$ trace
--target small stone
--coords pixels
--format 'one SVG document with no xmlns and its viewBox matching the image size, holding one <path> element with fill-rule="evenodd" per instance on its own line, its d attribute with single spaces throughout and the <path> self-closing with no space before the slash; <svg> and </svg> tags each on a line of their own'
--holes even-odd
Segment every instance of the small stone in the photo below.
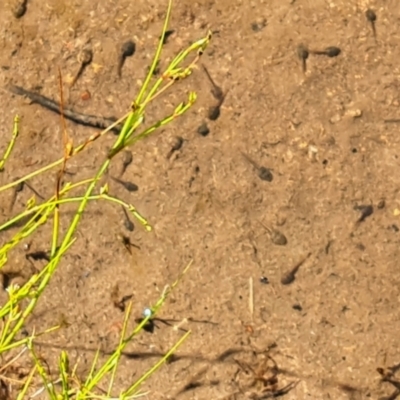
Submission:
<svg viewBox="0 0 400 400">
<path fill-rule="evenodd" d="M 340 122 L 341 120 L 341 116 L 338 114 L 335 115 L 331 118 L 330 118 L 329 122 L 330 120 L 330 123 L 334 124 Z"/>
<path fill-rule="evenodd" d="M 308 150 L 308 158 L 313 162 L 317 161 L 317 157 L 318 151 L 317 147 L 313 145 L 309 145 Z"/>
<path fill-rule="evenodd" d="M 300 21 L 300 16 L 298 14 L 294 14 L 292 17 L 292 22 L 296 23 Z"/>
<path fill-rule="evenodd" d="M 91 93 L 87 90 L 85 90 L 85 91 L 81 93 L 81 100 L 86 101 L 90 99 L 91 97 Z"/>
<path fill-rule="evenodd" d="M 259 18 L 251 24 L 251 27 L 254 32 L 258 32 L 262 30 L 267 24 L 267 20 L 264 18 Z"/>
<path fill-rule="evenodd" d="M 289 210 L 287 207 L 282 207 L 278 209 L 276 215 L 275 214 L 276 221 L 276 225 L 281 227 L 282 226 L 286 223 Z"/>
<path fill-rule="evenodd" d="M 356 118 L 358 118 L 362 116 L 362 110 L 358 109 L 349 109 L 351 110 L 347 110 L 345 114 L 347 117 Z"/>
<path fill-rule="evenodd" d="M 289 163 L 293 160 L 294 156 L 292 151 L 291 150 L 287 150 L 287 151 L 283 156 L 283 160 L 284 162 Z"/>
</svg>

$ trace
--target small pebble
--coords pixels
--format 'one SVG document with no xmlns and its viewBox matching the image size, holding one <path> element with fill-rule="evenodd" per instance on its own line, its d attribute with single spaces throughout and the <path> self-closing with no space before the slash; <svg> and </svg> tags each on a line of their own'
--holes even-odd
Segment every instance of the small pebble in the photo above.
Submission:
<svg viewBox="0 0 400 400">
<path fill-rule="evenodd" d="M 286 222 L 287 218 L 286 213 L 285 211 L 279 210 L 276 216 L 276 225 L 279 226 L 283 226 Z"/>
<path fill-rule="evenodd" d="M 267 24 L 267 20 L 264 18 L 259 18 L 251 24 L 251 28 L 254 32 L 258 32 L 262 30 Z"/>
<path fill-rule="evenodd" d="M 354 118 L 359 118 L 363 115 L 363 111 L 360 109 L 355 108 L 351 108 L 347 110 L 346 110 L 344 114 L 347 117 Z"/>
<path fill-rule="evenodd" d="M 318 149 L 317 147 L 313 145 L 309 145 L 308 150 L 308 157 L 312 162 L 316 162 L 317 160 Z"/>
<path fill-rule="evenodd" d="M 85 90 L 85 91 L 81 93 L 81 100 L 86 101 L 90 100 L 91 96 L 91 93 L 87 90 Z"/>
<path fill-rule="evenodd" d="M 342 118 L 340 114 L 338 114 L 334 115 L 334 116 L 330 118 L 329 122 L 332 124 L 335 124 L 341 121 Z"/>
</svg>

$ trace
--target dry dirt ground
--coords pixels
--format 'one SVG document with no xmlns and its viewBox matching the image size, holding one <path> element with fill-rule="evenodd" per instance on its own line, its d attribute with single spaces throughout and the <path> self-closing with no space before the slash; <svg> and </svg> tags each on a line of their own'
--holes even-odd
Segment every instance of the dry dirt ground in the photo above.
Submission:
<svg viewBox="0 0 400 400">
<path fill-rule="evenodd" d="M 190 89 L 198 92 L 198 102 L 185 116 L 132 149 L 133 161 L 122 177 L 138 185 L 139 191 L 132 193 L 110 180 L 110 192 L 135 205 L 155 228 L 148 234 L 137 222 L 133 233 L 124 230 L 122 209 L 107 203 L 93 203 L 83 218 L 74 244 L 26 327 L 28 331 L 67 321 L 69 326 L 45 338 L 37 349 L 53 369 L 61 348 L 68 349 L 72 362 L 79 359 L 78 374 L 84 377 L 99 345 L 106 355 L 117 342 L 123 313 L 114 306 L 110 296 L 117 283 L 121 295 L 133 294 L 134 316 L 155 302 L 166 284 L 172 283 L 190 259 L 192 267 L 158 316 L 166 318 L 203 320 L 211 323 L 182 322 L 181 327 L 193 330 L 174 362 L 164 367 L 144 384 L 149 399 L 230 399 L 267 398 L 273 391 L 275 371 L 278 389 L 297 381 L 284 399 L 389 399 L 396 387 L 381 381 L 377 368 L 393 368 L 400 363 L 400 274 L 399 265 L 400 223 L 399 124 L 383 122 L 388 118 L 400 118 L 399 43 L 400 3 L 396 0 L 250 0 L 182 0 L 175 3 L 170 28 L 175 31 L 166 44 L 163 65 L 182 47 L 205 35 L 208 28 L 216 32 L 202 61 L 216 82 L 228 92 L 217 121 L 207 121 L 207 108 L 214 102 L 208 79 L 201 68 L 154 104 L 147 118 L 155 118 L 185 98 Z M 145 0 L 131 1 L 28 0 L 26 14 L 17 20 L 12 13 L 13 1 L 0 1 L 0 75 L 2 88 L 10 82 L 58 100 L 57 66 L 67 82 L 79 68 L 77 56 L 88 42 L 93 50 L 93 60 L 71 90 L 65 89 L 66 105 L 86 114 L 123 116 L 136 94 L 153 54 L 165 15 L 166 1 Z M 0 177 L 3 184 L 61 157 L 61 126 L 59 116 L 1 88 L 1 151 L 5 148 L 16 112 L 22 116 L 21 134 L 8 169 Z M 114 395 L 158 360 L 183 333 L 161 323 L 154 333 L 142 333 L 123 356 Z M 116 136 L 111 134 L 89 147 L 82 157 L 71 160 L 69 170 L 76 172 L 73 181 L 93 176 Z M 302 43 L 315 50 L 338 45 L 342 54 L 334 58 L 310 54 L 305 75 L 295 49 Z M 136 53 L 125 61 L 120 79 L 116 72 L 119 49 L 128 38 L 136 41 Z M 42 196 L 52 196 L 55 174 L 29 181 Z M 32 240 L 30 251 L 49 249 L 51 228 L 42 228 Z M 13 253 L 7 268 L 27 271 L 30 267 L 22 248 Z M 68 130 L 78 143 L 97 130 L 67 122 Z M 282 285 L 281 277 L 310 253 L 291 284 Z M 273 181 L 262 180 L 242 152 L 259 165 L 271 169 Z M 11 192 L 0 193 L 2 220 L 8 219 Z M 369 6 L 376 11 L 377 41 L 364 14 Z M 122 231 L 140 248 L 128 252 L 117 237 Z M 22 210 L 31 194 L 26 188 L 18 196 L 13 212 Z M 183 147 L 168 160 L 167 156 L 176 135 L 184 139 Z M 196 130 L 206 120 L 211 133 L 203 137 Z M 267 351 L 279 367 L 263 366 Z M 279 230 L 288 240 L 278 245 L 273 230 Z M 118 157 L 109 174 L 118 175 L 122 162 Z M 249 305 L 250 278 L 253 282 L 253 313 Z M 255 384 L 249 365 L 264 378 Z M 359 223 L 360 215 L 373 205 L 373 213 Z M 73 208 L 63 208 L 65 227 Z M 17 230 L 0 233 L 1 244 Z M 90 91 L 90 99 L 82 100 L 83 92 Z M 34 261 L 38 269 L 44 262 Z"/>
</svg>

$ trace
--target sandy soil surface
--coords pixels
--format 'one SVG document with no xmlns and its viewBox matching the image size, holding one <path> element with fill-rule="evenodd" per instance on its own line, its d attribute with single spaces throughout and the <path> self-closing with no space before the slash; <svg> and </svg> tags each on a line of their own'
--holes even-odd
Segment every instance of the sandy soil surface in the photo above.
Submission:
<svg viewBox="0 0 400 400">
<path fill-rule="evenodd" d="M 131 149 L 134 159 L 121 178 L 138 184 L 139 190 L 131 193 L 111 179 L 109 192 L 135 205 L 155 228 L 148 234 L 136 221 L 133 233 L 125 230 L 122 209 L 104 202 L 91 204 L 83 218 L 76 242 L 58 270 L 26 329 L 44 328 L 66 320 L 68 326 L 44 339 L 37 349 L 54 370 L 61 349 L 68 349 L 72 362 L 79 360 L 78 373 L 85 377 L 99 345 L 104 357 L 116 346 L 123 316 L 110 299 L 117 284 L 120 296 L 132 294 L 134 314 L 139 317 L 144 307 L 154 304 L 166 284 L 172 283 L 190 259 L 194 264 L 158 316 L 176 320 L 179 326 L 193 331 L 173 361 L 148 380 L 143 388 L 151 399 L 259 399 L 281 394 L 283 399 L 396 399 L 394 385 L 382 383 L 377 368 L 391 368 L 395 378 L 400 359 L 399 186 L 400 123 L 385 123 L 385 119 L 400 118 L 399 45 L 400 2 L 393 0 L 252 0 L 182 0 L 175 3 L 170 28 L 174 30 L 165 47 L 164 60 L 168 60 L 185 45 L 204 36 L 209 28 L 215 32 L 209 48 L 201 60 L 216 83 L 227 93 L 217 121 L 207 119 L 208 108 L 215 103 L 208 78 L 201 67 L 151 107 L 152 119 L 184 99 L 190 89 L 198 92 L 196 105 L 182 118 Z M 15 113 L 21 114 L 21 134 L 8 168 L 0 177 L 1 185 L 60 158 L 62 125 L 57 115 L 3 88 L 11 83 L 58 100 L 59 92 L 57 67 L 61 68 L 66 84 L 78 72 L 80 51 L 89 45 L 94 58 L 71 89 L 65 89 L 65 105 L 83 113 L 119 117 L 128 110 L 150 63 L 165 16 L 166 0 L 100 1 L 28 0 L 26 13 L 18 19 L 13 13 L 15 1 L 0 1 L 0 57 L 1 151 L 6 147 Z M 183 333 L 161 323 L 153 334 L 143 332 L 123 356 L 114 394 L 157 361 Z M 74 181 L 92 176 L 116 137 L 111 134 L 94 143 L 82 156 L 70 161 Z M 342 50 L 336 58 L 310 53 L 305 74 L 297 52 L 300 43 L 313 51 L 335 46 Z M 44 198 L 53 195 L 55 172 L 29 182 Z M 42 228 L 30 243 L 30 251 L 49 250 L 51 225 Z M 27 271 L 32 268 L 22 248 L 14 251 L 6 268 Z M 120 78 L 117 71 L 121 45 L 130 38 L 136 43 L 136 53 L 125 61 Z M 68 130 L 78 143 L 97 130 L 67 122 Z M 1 192 L 0 213 L 4 222 L 8 217 L 12 192 Z M 25 188 L 17 197 L 13 211 L 21 211 L 32 194 Z M 368 6 L 376 12 L 376 41 L 365 13 Z M 122 233 L 138 246 L 129 253 L 117 237 Z M 166 157 L 178 135 L 184 139 L 181 149 Z M 112 165 L 109 175 L 118 176 L 122 166 L 121 156 Z M 4 243 L 16 229 L 0 233 L 0 243 Z M 62 208 L 66 228 L 72 208 Z M 209 135 L 200 135 L 197 128 L 206 122 Z M 304 260 L 293 280 L 287 273 Z M 34 260 L 36 269 L 44 264 Z"/>
</svg>

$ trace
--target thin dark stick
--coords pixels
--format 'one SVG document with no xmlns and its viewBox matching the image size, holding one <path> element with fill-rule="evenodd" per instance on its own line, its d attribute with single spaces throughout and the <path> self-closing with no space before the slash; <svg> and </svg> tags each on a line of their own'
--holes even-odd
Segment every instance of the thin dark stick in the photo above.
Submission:
<svg viewBox="0 0 400 400">
<path fill-rule="evenodd" d="M 64 117 L 78 124 L 103 130 L 109 127 L 112 123 L 116 123 L 117 119 L 113 117 L 100 117 L 77 112 L 70 109 L 64 108 L 63 111 Z M 57 102 L 42 95 L 27 90 L 21 87 L 10 84 L 5 87 L 14 94 L 27 97 L 34 103 L 36 103 L 49 110 L 59 114 L 61 113 L 60 107 L 60 103 Z M 120 133 L 120 128 L 116 127 L 111 130 L 115 133 Z"/>
<path fill-rule="evenodd" d="M 60 99 L 60 103 L 59 112 L 61 120 L 61 124 L 63 129 L 63 135 L 62 133 L 63 141 L 63 149 L 65 154 L 68 144 L 68 135 L 67 130 L 66 121 L 64 117 L 64 105 L 63 84 L 61 70 L 62 69 L 58 68 L 59 77 Z M 57 175 L 56 184 L 56 199 L 58 203 L 59 198 L 59 194 L 61 189 L 61 182 L 63 175 L 64 170 L 65 172 L 67 159 L 65 158 L 69 155 L 64 154 L 62 168 L 58 171 Z M 59 205 L 57 202 L 56 210 L 59 210 Z"/>
</svg>

